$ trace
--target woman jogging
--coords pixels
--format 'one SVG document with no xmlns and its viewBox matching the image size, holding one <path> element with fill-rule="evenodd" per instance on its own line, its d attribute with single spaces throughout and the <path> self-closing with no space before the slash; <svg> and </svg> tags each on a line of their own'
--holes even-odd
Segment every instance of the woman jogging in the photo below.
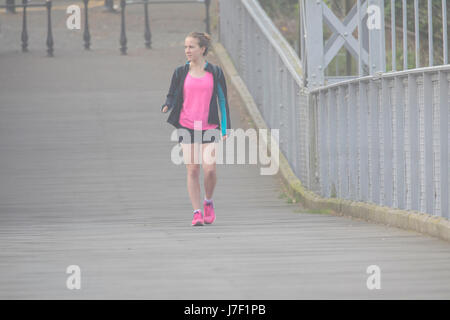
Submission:
<svg viewBox="0 0 450 320">
<path fill-rule="evenodd" d="M 230 129 L 230 118 L 225 78 L 221 68 L 208 62 L 205 58 L 210 47 L 211 38 L 207 33 L 192 32 L 185 39 L 185 54 L 188 60 L 185 65 L 177 67 L 173 74 L 169 91 L 165 104 L 160 108 L 163 113 L 171 111 L 167 121 L 177 128 L 179 141 L 182 147 L 184 160 L 187 170 L 187 188 L 194 212 L 192 223 L 193 227 L 214 223 L 215 215 L 212 199 L 213 193 L 217 180 L 215 154 L 216 145 L 219 141 L 215 138 L 220 129 L 223 140 L 227 139 L 227 129 Z M 202 156 L 202 165 L 204 176 L 205 198 L 203 204 L 203 216 L 201 207 L 199 178 L 200 174 L 200 165 L 196 158 L 201 148 Z M 219 110 L 222 118 L 219 121 Z"/>
</svg>

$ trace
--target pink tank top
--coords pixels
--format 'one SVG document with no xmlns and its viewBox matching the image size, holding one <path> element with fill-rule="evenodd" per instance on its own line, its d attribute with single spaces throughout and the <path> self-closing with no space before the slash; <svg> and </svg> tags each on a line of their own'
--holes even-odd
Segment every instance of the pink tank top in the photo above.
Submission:
<svg viewBox="0 0 450 320">
<path fill-rule="evenodd" d="M 187 128 L 194 129 L 194 121 L 200 121 L 202 130 L 218 128 L 218 124 L 208 124 L 209 108 L 214 86 L 213 75 L 209 72 L 205 72 L 205 75 L 200 78 L 192 77 L 188 72 L 184 84 L 184 98 L 183 107 L 180 114 L 179 124 Z"/>
</svg>

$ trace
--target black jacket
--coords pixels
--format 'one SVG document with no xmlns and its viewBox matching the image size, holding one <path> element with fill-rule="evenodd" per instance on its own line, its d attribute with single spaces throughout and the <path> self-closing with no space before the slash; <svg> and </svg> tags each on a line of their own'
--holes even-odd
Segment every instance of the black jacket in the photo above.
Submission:
<svg viewBox="0 0 450 320">
<path fill-rule="evenodd" d="M 213 74 L 214 84 L 213 92 L 209 108 L 208 121 L 209 124 L 217 124 L 219 129 L 222 131 L 222 136 L 227 134 L 227 129 L 231 128 L 228 100 L 227 97 L 227 89 L 224 74 L 221 68 L 208 62 L 206 62 L 204 70 Z M 176 68 L 173 74 L 169 91 L 167 95 L 166 102 L 161 106 L 161 111 L 166 104 L 171 112 L 166 122 L 171 124 L 177 128 L 181 127 L 179 120 L 184 100 L 183 93 L 185 79 L 189 71 L 189 60 L 184 66 L 180 66 Z M 219 120 L 219 116 L 218 114 L 219 108 L 220 106 L 221 120 Z"/>
</svg>

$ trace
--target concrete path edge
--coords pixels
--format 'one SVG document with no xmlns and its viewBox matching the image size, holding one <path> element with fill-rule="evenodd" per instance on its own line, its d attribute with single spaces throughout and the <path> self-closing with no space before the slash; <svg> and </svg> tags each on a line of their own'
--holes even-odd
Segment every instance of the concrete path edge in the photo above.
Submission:
<svg viewBox="0 0 450 320">
<path fill-rule="evenodd" d="M 283 183 L 293 197 L 307 209 L 325 211 L 331 214 L 341 216 L 349 216 L 362 219 L 368 221 L 418 232 L 445 240 L 450 242 L 450 220 L 443 217 L 435 216 L 410 210 L 403 210 L 367 203 L 335 198 L 323 198 L 311 191 L 306 189 L 294 173 L 287 160 L 276 145 L 279 155 L 279 175 L 282 179 Z M 213 45 L 213 50 L 221 63 L 232 84 L 240 96 L 248 113 L 252 119 L 256 130 L 264 129 L 269 130 L 244 82 L 239 75 L 225 48 L 220 43 L 216 42 Z M 270 142 L 263 138 L 266 145 L 270 151 Z"/>
</svg>

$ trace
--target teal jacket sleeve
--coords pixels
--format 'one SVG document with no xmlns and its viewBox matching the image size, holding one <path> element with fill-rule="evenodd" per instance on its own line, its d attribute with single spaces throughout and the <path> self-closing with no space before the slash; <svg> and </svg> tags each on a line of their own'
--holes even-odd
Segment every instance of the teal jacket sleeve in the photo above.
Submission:
<svg viewBox="0 0 450 320">
<path fill-rule="evenodd" d="M 221 116 L 221 124 L 222 136 L 226 135 L 227 133 L 227 129 L 231 129 L 231 124 L 230 120 L 229 107 L 227 96 L 227 89 L 226 82 L 223 71 L 219 68 L 218 87 L 218 97 L 219 105 Z"/>
</svg>

